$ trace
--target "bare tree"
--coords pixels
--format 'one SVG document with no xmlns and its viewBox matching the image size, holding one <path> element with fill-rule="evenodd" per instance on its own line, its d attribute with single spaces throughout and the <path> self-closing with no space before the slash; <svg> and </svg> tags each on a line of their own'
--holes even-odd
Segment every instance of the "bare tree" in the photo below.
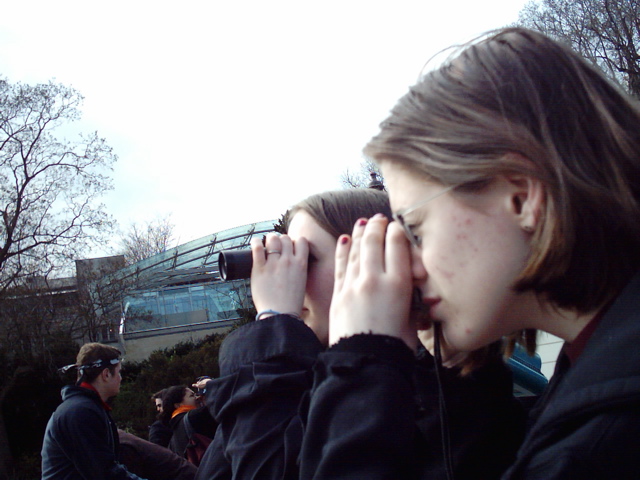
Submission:
<svg viewBox="0 0 640 480">
<path fill-rule="evenodd" d="M 98 198 L 112 187 L 108 176 L 116 157 L 104 139 L 94 133 L 87 135 L 80 134 L 75 142 L 57 138 L 60 128 L 81 118 L 79 110 L 83 98 L 76 90 L 52 82 L 33 86 L 21 84 L 9 84 L 7 80 L 0 78 L 0 294 L 10 287 L 18 285 L 21 279 L 35 274 L 46 275 L 66 265 L 90 244 L 109 234 L 113 225 L 103 206 L 97 202 Z"/>
<path fill-rule="evenodd" d="M 171 221 L 169 216 L 146 222 L 143 226 L 132 222 L 128 231 L 122 237 L 120 241 L 120 249 L 123 253 L 125 257 L 125 261 L 127 265 L 133 264 L 174 247 L 178 243 L 174 236 L 174 225 Z"/>
<path fill-rule="evenodd" d="M 50 82 L 36 85 L 12 84 L 0 77 L 0 353 L 8 369 L 0 389 L 0 444 L 8 444 L 2 421 L 3 403 L 8 391 L 21 373 L 40 370 L 36 365 L 51 364 L 59 337 L 72 338 L 63 332 L 73 314 L 69 299 L 75 296 L 74 286 L 48 280 L 53 272 L 58 274 L 93 243 L 102 241 L 111 231 L 113 223 L 98 200 L 112 185 L 108 175 L 116 158 L 112 150 L 97 133 L 73 135 L 74 141 L 63 137 L 61 131 L 70 132 L 70 124 L 80 119 L 79 108 L 84 98 L 74 89 Z M 0 448 L 0 477 L 6 474 L 11 463 L 11 455 L 6 448 Z"/>
<path fill-rule="evenodd" d="M 567 43 L 582 55 L 597 65 L 612 78 L 625 86 L 629 93 L 640 99 L 640 0 L 530 0 L 519 14 L 518 25 L 534 29 Z"/>
<path fill-rule="evenodd" d="M 377 179 L 383 183 L 384 181 L 379 168 L 374 162 L 368 159 L 364 159 L 360 165 L 360 169 L 356 172 L 351 172 L 347 169 L 340 177 L 343 188 L 365 188 L 369 187 L 372 180 L 372 174 L 375 174 Z"/>
</svg>

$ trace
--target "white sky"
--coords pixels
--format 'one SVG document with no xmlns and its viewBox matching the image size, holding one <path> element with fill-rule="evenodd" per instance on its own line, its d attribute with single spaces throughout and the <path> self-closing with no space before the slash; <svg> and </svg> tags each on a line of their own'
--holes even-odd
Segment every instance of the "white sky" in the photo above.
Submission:
<svg viewBox="0 0 640 480">
<path fill-rule="evenodd" d="M 11 82 L 37 83 L 52 79 L 77 89 L 85 96 L 81 131 L 98 131 L 120 156 L 113 173 L 115 188 L 105 199 L 107 210 L 125 229 L 130 225 L 170 214 L 181 244 L 230 227 L 279 217 L 290 205 L 313 193 L 340 187 L 340 175 L 347 169 L 358 171 L 362 148 L 399 97 L 414 83 L 425 62 L 439 50 L 514 21 L 527 0 L 426 0 L 224 1 L 217 0 L 176 2 L 137 0 L 103 2 L 58 0 L 5 2 L 0 13 L 0 73 Z"/>
</svg>

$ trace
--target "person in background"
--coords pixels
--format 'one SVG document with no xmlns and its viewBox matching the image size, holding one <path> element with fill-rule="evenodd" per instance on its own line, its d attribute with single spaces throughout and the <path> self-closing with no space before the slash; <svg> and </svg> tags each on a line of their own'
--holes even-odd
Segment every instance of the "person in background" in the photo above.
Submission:
<svg viewBox="0 0 640 480">
<path fill-rule="evenodd" d="M 119 461 L 119 440 L 116 426 L 110 414 L 111 408 L 107 402 L 119 393 L 121 380 L 120 370 L 121 366 L 120 351 L 114 347 L 97 343 L 87 343 L 80 348 L 75 364 L 64 367 L 63 372 L 77 367 L 77 384 L 72 386 L 65 386 L 62 390 L 62 403 L 51 416 L 46 428 L 42 450 L 42 480 L 84 479 L 89 480 L 137 480 L 141 478 L 130 472 Z"/>
<path fill-rule="evenodd" d="M 400 100 L 363 151 L 379 165 L 388 188 L 396 222 L 379 215 L 358 221 L 351 234 L 338 239 L 329 331 L 331 348 L 317 360 L 301 460 L 301 478 L 408 478 L 405 465 L 432 453 L 427 447 L 416 451 L 411 376 L 413 351 L 418 340 L 410 312 L 411 292 L 416 285 L 436 327 L 436 349 L 446 358 L 473 351 L 506 336 L 533 350 L 537 330 L 553 334 L 565 340 L 552 381 L 532 413 L 529 431 L 504 479 L 638 479 L 640 474 L 640 284 L 640 105 L 571 49 L 537 32 L 509 27 L 487 35 L 466 46 L 442 66 L 426 73 Z M 465 399 L 472 409 L 476 398 Z"/>
<path fill-rule="evenodd" d="M 149 426 L 149 442 L 168 448 L 173 432 L 170 426 L 161 419 L 163 411 L 163 396 L 166 392 L 166 388 L 154 393 L 151 397 L 151 399 L 154 403 L 157 414 L 156 419 L 153 424 Z"/>
<path fill-rule="evenodd" d="M 195 393 L 185 385 L 168 387 L 163 397 L 163 411 L 161 415 L 161 420 L 169 424 L 173 432 L 169 445 L 169 449 L 181 457 L 187 457 L 187 447 L 194 434 L 201 435 L 210 442 L 213 438 L 217 428 L 217 424 L 206 407 L 198 407 Z"/>
</svg>

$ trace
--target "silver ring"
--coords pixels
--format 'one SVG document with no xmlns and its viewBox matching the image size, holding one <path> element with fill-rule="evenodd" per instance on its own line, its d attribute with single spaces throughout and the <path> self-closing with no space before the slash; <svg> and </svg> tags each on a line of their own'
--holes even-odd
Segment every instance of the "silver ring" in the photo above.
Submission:
<svg viewBox="0 0 640 480">
<path fill-rule="evenodd" d="M 280 254 L 283 252 L 276 250 L 268 250 L 267 253 L 267 255 L 274 254 Z"/>
</svg>

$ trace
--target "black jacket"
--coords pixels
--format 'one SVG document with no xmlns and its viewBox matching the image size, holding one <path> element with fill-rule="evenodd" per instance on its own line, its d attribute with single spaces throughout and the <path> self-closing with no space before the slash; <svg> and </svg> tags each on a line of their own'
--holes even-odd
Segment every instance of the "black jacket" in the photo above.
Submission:
<svg viewBox="0 0 640 480">
<path fill-rule="evenodd" d="M 173 432 L 172 436 L 169 443 L 168 448 L 179 456 L 184 457 L 189 440 L 189 435 L 184 420 L 187 415 L 195 432 L 211 439 L 214 437 L 217 427 L 217 423 L 210 414 L 206 406 L 203 406 L 177 415 L 170 420 L 170 426 Z"/>
<path fill-rule="evenodd" d="M 315 367 L 315 376 L 303 445 L 300 478 L 355 479 L 446 479 L 441 417 L 438 400 L 438 390 L 432 356 L 425 355 L 416 362 L 414 355 L 401 340 L 387 336 L 362 334 L 344 339 L 321 355 Z M 451 464 L 456 479 L 497 479 L 512 462 L 524 434 L 525 417 L 521 406 L 512 396 L 513 383 L 510 371 L 502 360 L 496 358 L 469 376 L 460 377 L 455 370 L 442 370 L 442 381 L 446 404 Z"/>
<path fill-rule="evenodd" d="M 207 384 L 207 403 L 220 424 L 216 437 L 201 464 L 196 478 L 204 480 L 228 478 L 299 479 L 299 459 L 307 413 L 308 395 L 313 383 L 313 366 L 324 349 L 313 332 L 303 323 L 292 317 L 281 315 L 250 324 L 230 334 L 223 344 L 220 355 L 221 377 Z M 518 404 L 513 399 L 511 373 L 501 360 L 485 368 L 478 376 L 461 379 L 453 372 L 446 372 L 444 381 L 453 395 L 465 399 L 472 397 L 477 401 L 472 411 L 462 410 L 451 416 L 453 457 L 460 478 L 497 478 L 512 460 L 523 433 L 524 418 Z M 370 405 L 381 405 L 400 397 L 412 414 L 407 425 L 414 437 L 406 444 L 407 452 L 422 451 L 421 461 L 416 463 L 414 454 L 402 467 L 402 475 L 388 478 L 443 478 L 440 427 L 433 359 L 425 353 L 418 360 L 405 346 L 398 361 L 406 362 L 408 372 L 406 388 L 395 391 L 389 398 L 375 391 L 363 392 L 353 406 L 358 414 L 341 418 L 344 439 L 365 438 L 371 445 L 388 445 L 385 431 L 369 431 L 367 419 L 353 423 Z M 337 464 L 341 469 L 347 462 L 354 466 L 362 459 L 360 449 L 357 445 L 355 451 L 341 450 Z M 366 336 L 374 350 L 386 352 L 390 342 L 397 348 L 396 341 L 386 337 Z M 317 436 L 315 446 L 322 451 L 324 442 Z M 355 363 L 368 361 L 367 355 L 359 356 Z M 357 477 L 368 478 L 365 472 Z M 348 387 L 358 389 L 358 383 Z"/>
<path fill-rule="evenodd" d="M 531 426 L 513 464 L 503 476 L 503 480 L 573 480 L 640 479 L 640 350 L 640 273 L 631 282 L 606 313 L 575 364 L 568 368 L 568 360 L 561 355 L 556 375 L 532 413 Z M 389 339 L 386 353 L 359 343 L 355 336 L 342 341 L 319 358 L 302 454 L 301 478 L 407 478 L 406 466 L 414 455 L 422 456 L 426 450 L 416 451 L 412 449 L 414 434 L 411 427 L 411 404 L 406 395 L 410 388 L 410 371 L 409 350 L 397 339 Z M 365 402 L 366 397 L 378 400 Z M 470 407 L 475 400 L 468 399 Z"/>
<path fill-rule="evenodd" d="M 323 347 L 313 332 L 300 320 L 283 314 L 246 325 L 229 334 L 222 345 L 220 353 L 220 377 L 207 383 L 206 401 L 211 413 L 219 423 L 214 441 L 207 451 L 198 469 L 197 479 L 298 479 L 297 461 L 303 432 L 301 419 L 298 413 L 299 404 L 312 385 L 311 368 Z"/>
<path fill-rule="evenodd" d="M 156 420 L 153 424 L 149 426 L 149 442 L 162 446 L 167 448 L 173 434 L 173 431 L 171 427 L 160 420 Z"/>
<path fill-rule="evenodd" d="M 532 414 L 533 424 L 518 455 L 517 461 L 505 476 L 506 479 L 586 479 L 593 480 L 616 479 L 640 479 L 640 274 L 637 274 L 607 311 L 575 364 L 569 367 L 563 353 L 558 360 L 556 372 L 544 396 Z"/>
<path fill-rule="evenodd" d="M 108 412 L 103 408 L 101 399 L 97 393 L 79 386 L 67 386 L 62 389 L 63 403 L 56 409 L 48 423 L 43 441 L 42 456 L 42 480 L 126 480 L 137 480 L 141 478 L 129 472 L 118 462 L 119 444 L 116 426 Z"/>
</svg>

